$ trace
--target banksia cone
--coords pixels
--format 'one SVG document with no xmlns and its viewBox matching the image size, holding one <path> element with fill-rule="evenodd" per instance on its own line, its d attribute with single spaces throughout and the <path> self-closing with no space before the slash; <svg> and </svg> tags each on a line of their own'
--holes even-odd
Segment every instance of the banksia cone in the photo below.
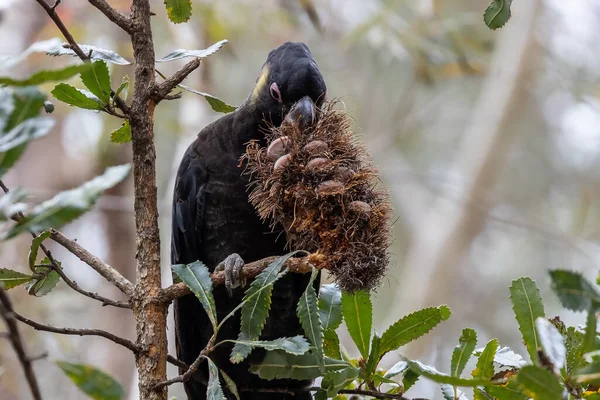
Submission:
<svg viewBox="0 0 600 400">
<path fill-rule="evenodd" d="M 388 250 L 390 242 L 390 205 L 387 193 L 378 186 L 379 178 L 363 146 L 356 141 L 350 128 L 350 118 L 343 112 L 334 108 L 335 103 L 327 103 L 322 109 L 317 111 L 317 121 L 312 125 L 286 119 L 279 128 L 272 128 L 267 134 L 268 148 L 261 147 L 257 142 L 250 142 L 245 156 L 248 162 L 246 172 L 251 175 L 251 189 L 250 200 L 262 218 L 271 220 L 273 229 L 280 226 L 284 229 L 291 249 L 301 249 L 310 252 L 309 260 L 315 267 L 328 269 L 342 289 L 350 291 L 376 288 L 386 270 L 389 261 Z"/>
</svg>

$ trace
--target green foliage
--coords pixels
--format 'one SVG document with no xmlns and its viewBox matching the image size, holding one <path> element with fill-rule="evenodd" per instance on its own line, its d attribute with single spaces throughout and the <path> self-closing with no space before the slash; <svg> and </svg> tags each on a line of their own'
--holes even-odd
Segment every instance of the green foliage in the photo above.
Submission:
<svg viewBox="0 0 600 400">
<path fill-rule="evenodd" d="M 592 306 L 596 307 L 600 302 L 600 293 L 595 289 L 591 283 L 580 274 L 576 272 L 563 270 L 552 270 L 549 271 L 552 282 L 553 291 L 556 293 L 564 307 L 570 310 L 577 311 L 588 311 Z"/>
<path fill-rule="evenodd" d="M 511 16 L 511 6 L 512 0 L 492 0 L 492 1 L 484 13 L 484 22 L 490 29 L 494 30 L 504 26 Z"/>
<path fill-rule="evenodd" d="M 333 358 L 341 359 L 340 342 L 339 338 L 335 330 L 328 329 L 323 331 L 323 351 L 325 356 Z"/>
<path fill-rule="evenodd" d="M 111 89 L 110 84 L 110 77 L 108 67 L 105 61 L 99 60 L 92 63 L 90 68 L 81 72 L 81 78 L 82 82 L 88 89 L 92 93 L 105 104 L 109 102 Z"/>
<path fill-rule="evenodd" d="M 585 333 L 583 339 L 581 352 L 585 353 L 590 352 L 594 350 L 595 344 L 597 337 L 597 322 L 596 309 L 592 307 L 588 312 L 586 322 L 586 326 Z"/>
<path fill-rule="evenodd" d="M 36 265 L 33 269 L 35 273 L 36 279 L 27 284 L 27 289 L 29 294 L 37 297 L 41 297 L 47 294 L 55 288 L 60 279 L 60 275 L 50 266 L 50 259 L 45 258 L 40 265 Z M 60 262 L 58 266 L 60 269 Z"/>
<path fill-rule="evenodd" d="M 2 92 L 8 94 L 12 99 L 6 102 L 12 108 L 12 112 L 8 115 L 7 119 L 3 121 L 4 131 L 7 131 L 12 129 L 24 121 L 38 116 L 48 96 L 35 87 L 19 87 L 12 89 L 3 89 Z"/>
<path fill-rule="evenodd" d="M 96 96 L 90 96 L 83 91 L 67 84 L 61 83 L 54 88 L 51 92 L 55 98 L 68 104 L 74 106 L 81 108 L 93 110 L 102 110 L 105 106 Z"/>
<path fill-rule="evenodd" d="M 313 284 L 315 279 L 318 274 L 318 270 L 313 268 L 309 282 L 304 292 L 300 298 L 297 308 L 297 314 L 306 336 L 309 338 L 313 346 L 319 362 L 323 363 L 323 332 L 318 311 L 317 296 Z"/>
<path fill-rule="evenodd" d="M 128 174 L 130 170 L 130 164 L 107 168 L 104 174 L 89 181 L 77 188 L 59 193 L 51 199 L 44 202 L 28 211 L 26 217 L 17 223 L 5 234 L 4 239 L 11 238 L 25 231 L 32 231 L 37 232 L 45 230 L 51 227 L 57 228 L 74 220 L 90 209 L 101 194 L 106 190 L 114 186 L 123 180 Z"/>
<path fill-rule="evenodd" d="M 79 389 L 95 400 L 121 400 L 124 396 L 124 390 L 121 384 L 116 381 L 109 375 L 99 369 L 89 365 L 68 363 L 64 361 L 57 361 L 57 364 L 63 371 L 75 384 Z"/>
<path fill-rule="evenodd" d="M 35 278 L 33 276 L 24 274 L 17 271 L 9 270 L 11 269 L 0 268 L 0 286 L 7 290 L 15 287 L 29 282 Z"/>
<path fill-rule="evenodd" d="M 224 113 L 229 113 L 235 111 L 237 107 L 228 104 L 214 96 L 204 92 L 198 91 L 187 86 L 179 84 L 177 86 L 185 90 L 195 94 L 203 96 L 209 104 L 214 111 Z"/>
<path fill-rule="evenodd" d="M 120 97 L 125 101 L 127 98 L 128 90 L 130 83 L 130 79 L 128 75 L 125 75 L 122 79 L 122 81 L 120 85 L 115 93 L 115 97 Z"/>
<path fill-rule="evenodd" d="M 539 340 L 535 325 L 535 320 L 539 317 L 545 317 L 544 307 L 540 293 L 534 281 L 529 278 L 522 278 L 513 281 L 510 287 L 510 297 L 517 322 L 530 357 L 534 363 L 537 359 L 537 350 L 539 347 Z"/>
<path fill-rule="evenodd" d="M 341 292 L 339 288 L 336 284 L 326 284 L 321 287 L 319 291 L 319 316 L 324 330 L 336 330 L 341 324 L 342 320 L 341 297 Z"/>
<path fill-rule="evenodd" d="M 417 374 L 424 376 L 433 381 L 442 384 L 448 384 L 454 386 L 474 387 L 478 386 L 482 386 L 489 383 L 489 380 L 480 378 L 469 379 L 450 376 L 452 375 L 443 374 L 433 367 L 424 364 L 419 361 L 407 361 L 410 369 Z"/>
<path fill-rule="evenodd" d="M 42 70 L 24 79 L 14 79 L 7 77 L 0 77 L 0 85 L 23 86 L 33 86 L 42 84 L 47 82 L 58 81 L 63 81 L 76 75 L 90 70 L 90 64 L 81 64 L 66 67 L 61 69 L 51 70 Z"/>
<path fill-rule="evenodd" d="M 458 345 L 453 350 L 451 361 L 451 376 L 460 376 L 462 373 L 477 344 L 477 334 L 472 328 L 464 328 L 460 337 Z"/>
<path fill-rule="evenodd" d="M 233 380 L 222 370 L 219 370 L 221 376 L 225 382 L 228 389 L 234 396 L 236 400 L 240 400 L 240 396 L 238 391 L 237 386 Z"/>
<path fill-rule="evenodd" d="M 359 370 L 354 367 L 349 367 L 336 371 L 331 371 L 324 374 L 322 382 L 321 387 L 325 392 L 328 397 L 333 397 L 342 389 L 352 382 L 357 378 L 359 374 Z"/>
<path fill-rule="evenodd" d="M 218 368 L 214 362 L 209 358 L 207 358 L 209 375 L 209 379 L 207 387 L 207 400 L 226 400 L 226 398 L 221 387 L 219 379 L 219 372 Z"/>
<path fill-rule="evenodd" d="M 345 321 L 349 333 L 363 358 L 367 358 L 369 354 L 369 349 L 372 327 L 372 306 L 369 291 L 357 291 L 353 293 L 343 292 L 341 299 L 343 317 Z"/>
<path fill-rule="evenodd" d="M 54 121 L 45 117 L 37 117 L 26 120 L 0 136 L 0 177 L 5 173 L 13 166 L 23 153 L 28 142 L 48 134 L 54 125 Z"/>
<path fill-rule="evenodd" d="M 210 273 L 207 267 L 200 261 L 196 261 L 187 265 L 183 264 L 172 265 L 172 269 L 179 277 L 192 291 L 199 300 L 207 314 L 215 332 L 217 328 L 217 315 L 215 302 L 212 293 L 212 282 Z"/>
<path fill-rule="evenodd" d="M 120 127 L 112 132 L 110 136 L 110 141 L 113 143 L 126 143 L 131 141 L 131 128 L 129 122 L 129 120 L 125 120 Z"/>
<path fill-rule="evenodd" d="M 217 52 L 225 44 L 229 41 L 225 39 L 218 42 L 205 49 L 199 50 L 189 50 L 181 49 L 175 50 L 165 56 L 161 59 L 155 60 L 158 62 L 163 62 L 176 60 L 189 57 L 198 58 L 205 58 Z"/>
<path fill-rule="evenodd" d="M 525 394 L 537 400 L 561 400 L 563 397 L 563 388 L 557 376 L 547 369 L 533 365 L 529 365 L 522 368 L 517 375 L 517 380 Z"/>
<path fill-rule="evenodd" d="M 581 367 L 583 363 L 582 357 L 584 353 L 584 347 L 583 343 L 584 335 L 574 327 L 569 327 L 566 331 L 565 343 L 566 351 L 566 371 L 568 375 L 572 375 L 574 371 Z"/>
<path fill-rule="evenodd" d="M 476 367 L 472 372 L 472 377 L 475 378 L 491 379 L 494 374 L 494 358 L 499 345 L 498 339 L 493 339 L 488 342 L 485 347 L 478 359 Z"/>
<path fill-rule="evenodd" d="M 192 6 L 190 0 L 165 0 L 164 2 L 169 19 L 174 23 L 180 23 L 187 22 L 191 16 Z"/>
<path fill-rule="evenodd" d="M 242 342 L 258 340 L 267 318 L 271 302 L 271 296 L 274 283 L 288 271 L 282 268 L 283 264 L 295 253 L 289 253 L 273 262 L 258 275 L 246 291 L 242 304 L 241 319 L 241 326 L 238 341 Z M 243 344 L 237 344 L 232 348 L 231 358 L 231 362 L 238 363 L 244 360 L 251 353 L 251 347 Z"/>
<path fill-rule="evenodd" d="M 33 270 L 34 266 L 35 266 L 39 249 L 43 241 L 49 237 L 52 233 L 48 230 L 41 233 L 35 237 L 32 241 L 30 248 L 28 259 L 29 267 Z"/>
<path fill-rule="evenodd" d="M 576 371 L 575 375 L 573 376 L 578 382 L 583 383 L 596 385 L 600 384 L 600 361 L 596 360 L 596 361 Z"/>
<path fill-rule="evenodd" d="M 428 332 L 441 322 L 448 319 L 451 314 L 450 310 L 447 306 L 443 305 L 438 307 L 426 308 L 410 314 L 399 320 L 388 328 L 382 336 L 381 351 L 383 355 L 388 352 L 396 349 L 420 337 Z"/>
<path fill-rule="evenodd" d="M 317 356 L 313 353 L 306 353 L 302 355 L 294 355 L 281 351 L 272 351 L 267 353 L 264 359 L 260 364 L 252 365 L 250 371 L 267 380 L 288 378 L 301 380 L 306 379 L 314 379 L 322 375 L 320 363 Z M 353 365 L 345 361 L 332 359 L 325 356 L 324 363 L 326 372 L 339 370 L 351 367 Z"/>
</svg>

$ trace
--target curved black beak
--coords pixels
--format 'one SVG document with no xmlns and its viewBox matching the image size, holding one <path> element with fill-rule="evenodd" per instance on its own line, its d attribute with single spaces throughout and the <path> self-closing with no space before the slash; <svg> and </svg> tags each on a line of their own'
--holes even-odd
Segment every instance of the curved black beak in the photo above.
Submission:
<svg viewBox="0 0 600 400">
<path fill-rule="evenodd" d="M 284 119 L 288 122 L 299 124 L 303 128 L 313 125 L 316 119 L 316 106 L 312 100 L 309 96 L 305 96 L 294 104 Z"/>
</svg>

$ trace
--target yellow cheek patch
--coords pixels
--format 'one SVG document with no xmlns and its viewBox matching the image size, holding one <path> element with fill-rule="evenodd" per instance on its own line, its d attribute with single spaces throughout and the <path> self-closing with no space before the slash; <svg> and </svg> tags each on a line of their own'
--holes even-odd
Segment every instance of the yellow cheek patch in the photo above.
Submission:
<svg viewBox="0 0 600 400">
<path fill-rule="evenodd" d="M 250 98 L 255 99 L 264 89 L 267 84 L 269 75 L 269 69 L 268 65 L 265 65 L 262 69 L 261 75 L 258 79 L 254 89 Z"/>
</svg>

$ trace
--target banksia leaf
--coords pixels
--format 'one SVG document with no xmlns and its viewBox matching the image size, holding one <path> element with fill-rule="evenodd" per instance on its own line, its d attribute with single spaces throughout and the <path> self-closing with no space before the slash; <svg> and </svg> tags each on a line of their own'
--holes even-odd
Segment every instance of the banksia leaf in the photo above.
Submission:
<svg viewBox="0 0 600 400">
<path fill-rule="evenodd" d="M 597 308 L 600 304 L 600 294 L 592 284 L 579 273 L 565 270 L 552 270 L 550 273 L 553 291 L 558 296 L 564 308 L 575 311 L 589 311 L 593 306 Z"/>
<path fill-rule="evenodd" d="M 449 318 L 451 314 L 450 310 L 447 306 L 443 305 L 442 306 L 423 309 L 410 314 L 402 318 L 389 327 L 382 336 L 381 341 L 381 349 L 382 355 L 390 351 L 395 350 L 404 345 L 420 337 L 428 332 L 441 322 Z"/>
<path fill-rule="evenodd" d="M 322 362 L 324 356 L 323 353 L 323 337 L 321 323 L 318 310 L 318 302 L 313 283 L 318 273 L 318 269 L 313 269 L 310 279 L 306 288 L 299 300 L 297 308 L 297 314 L 306 335 L 314 346 L 317 357 Z"/>
<path fill-rule="evenodd" d="M 292 355 L 285 352 L 276 350 L 268 352 L 263 360 L 260 364 L 253 364 L 250 368 L 250 372 L 255 373 L 263 379 L 269 380 L 276 379 L 294 379 L 298 380 L 311 379 L 315 379 L 323 375 L 320 363 L 318 356 L 313 353 L 306 353 L 303 355 Z M 328 372 L 353 367 L 350 363 L 341 360 L 337 360 L 326 357 L 324 360 L 325 371 Z"/>
<path fill-rule="evenodd" d="M 309 350 L 310 346 L 307 340 L 303 337 L 298 335 L 293 337 L 286 338 L 286 337 L 268 341 L 249 341 L 227 340 L 226 341 L 251 347 L 253 348 L 258 347 L 269 351 L 280 350 L 284 351 L 290 354 L 301 355 L 305 353 Z"/>
<path fill-rule="evenodd" d="M 460 376 L 462 373 L 477 344 L 477 334 L 472 328 L 464 328 L 459 339 L 459 343 L 453 350 L 451 361 L 451 376 Z"/>
<path fill-rule="evenodd" d="M 539 290 L 534 281 L 527 277 L 523 277 L 513 281 L 510 290 L 510 297 L 517 322 L 532 362 L 537 362 L 537 351 L 540 346 L 540 344 L 535 324 L 535 320 L 539 317 L 545 317 L 544 306 Z"/>
<path fill-rule="evenodd" d="M 321 286 L 319 292 L 319 316 L 324 330 L 334 330 L 338 328 L 342 321 L 341 292 L 338 286 L 334 284 L 328 284 Z"/>
<path fill-rule="evenodd" d="M 32 281 L 35 277 L 28 275 L 24 274 L 17 271 L 9 270 L 11 269 L 0 268 L 0 286 L 7 290 L 26 283 Z"/>
<path fill-rule="evenodd" d="M 209 378 L 207 388 L 207 400 L 226 400 L 226 398 L 221 387 L 219 376 L 219 371 L 216 365 L 211 359 L 207 357 L 206 359 L 208 363 Z"/>
<path fill-rule="evenodd" d="M 539 317 L 536 321 L 536 328 L 540 341 L 541 347 L 544 351 L 544 353 L 555 368 L 555 372 L 561 370 L 565 363 L 566 357 L 566 349 L 563 337 L 556 327 L 550 322 L 547 319 Z"/>
<path fill-rule="evenodd" d="M 290 253 L 279 258 L 273 262 L 258 275 L 252 282 L 250 286 L 246 291 L 241 307 L 241 326 L 238 341 L 257 341 L 263 329 L 271 306 L 271 296 L 274 283 L 288 271 L 281 268 L 285 263 L 294 253 Z M 233 347 L 230 359 L 232 363 L 238 363 L 244 360 L 251 353 L 252 347 L 242 344 L 237 344 Z"/>
<path fill-rule="evenodd" d="M 121 384 L 108 374 L 92 366 L 83 364 L 75 364 L 62 361 L 58 361 L 57 364 L 61 369 L 73 382 L 79 389 L 95 400 L 121 400 L 124 396 L 124 389 Z"/>
<path fill-rule="evenodd" d="M 529 365 L 522 368 L 517 375 L 517 380 L 523 391 L 531 398 L 538 400 L 562 400 L 564 390 L 557 376 L 547 369 L 533 365 Z"/>
<path fill-rule="evenodd" d="M 343 292 L 341 299 L 343 316 L 349 333 L 357 347 L 363 358 L 366 360 L 369 354 L 369 349 L 371 337 L 372 323 L 372 306 L 370 296 L 368 291 L 357 291 L 353 293 Z"/>
<path fill-rule="evenodd" d="M 178 23 L 187 22 L 191 16 L 192 5 L 190 0 L 166 0 L 164 1 L 169 19 L 174 23 Z"/>
<path fill-rule="evenodd" d="M 492 0 L 492 1 L 484 13 L 484 22 L 490 29 L 494 30 L 504 26 L 511 16 L 511 11 L 510 7 L 513 0 Z"/>
<path fill-rule="evenodd" d="M 207 314 L 213 328 L 214 332 L 217 327 L 217 318 L 216 307 L 212 291 L 212 282 L 210 273 L 207 267 L 200 261 L 196 261 L 189 264 L 183 264 L 173 265 L 172 269 L 179 277 L 192 291 L 199 300 Z"/>
<path fill-rule="evenodd" d="M 99 60 L 92 63 L 91 67 L 81 72 L 81 80 L 88 90 L 100 99 L 103 103 L 107 104 L 110 100 L 110 94 L 111 90 L 110 81 L 110 77 L 108 67 L 105 61 Z"/>
<path fill-rule="evenodd" d="M 337 334 L 334 330 L 328 329 L 323 331 L 323 349 L 324 355 L 328 357 L 337 359 L 341 359 L 340 342 L 339 338 Z"/>
</svg>

